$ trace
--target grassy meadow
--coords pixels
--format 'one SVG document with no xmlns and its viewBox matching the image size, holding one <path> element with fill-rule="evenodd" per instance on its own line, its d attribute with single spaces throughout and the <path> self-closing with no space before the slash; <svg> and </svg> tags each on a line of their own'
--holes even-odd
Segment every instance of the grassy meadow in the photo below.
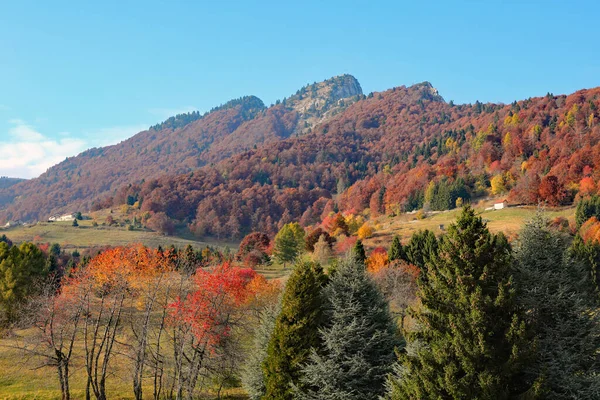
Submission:
<svg viewBox="0 0 600 400">
<path fill-rule="evenodd" d="M 25 226 L 19 226 L 0 230 L 0 235 L 5 234 L 14 242 L 21 242 L 28 241 L 36 243 L 60 243 L 61 248 L 69 251 L 86 249 L 97 246 L 118 246 L 139 243 L 155 248 L 160 245 L 164 247 L 172 245 L 181 248 L 191 244 L 196 250 L 208 246 L 229 247 L 233 250 L 237 250 L 239 242 L 213 240 L 201 241 L 195 239 L 189 232 L 177 231 L 175 235 L 169 236 L 145 229 L 137 228 L 133 230 L 128 230 L 127 225 L 123 226 L 117 225 L 110 226 L 101 224 L 98 219 L 78 221 L 79 227 L 73 227 L 71 221 L 57 222 L 39 222 L 33 225 Z M 92 226 L 95 220 L 98 226 Z"/>
<path fill-rule="evenodd" d="M 446 229 L 457 218 L 461 211 L 460 209 L 432 213 L 425 218 L 419 219 L 416 214 L 404 214 L 394 217 L 385 216 L 379 217 L 371 221 L 374 232 L 372 236 L 364 241 L 366 246 L 370 248 L 381 246 L 388 247 L 394 235 L 399 235 L 404 243 L 409 240 L 411 235 L 418 230 L 428 229 L 437 234 L 443 233 L 440 224 Z M 510 238 L 514 238 L 526 221 L 532 218 L 537 211 L 537 207 L 533 206 L 521 207 L 511 207 L 499 210 L 484 210 L 494 202 L 490 202 L 475 205 L 475 209 L 487 223 L 489 229 L 493 232 L 503 232 Z M 547 218 L 551 220 L 557 217 L 563 217 L 574 223 L 575 207 L 567 207 L 566 208 L 548 209 L 544 211 Z"/>
</svg>

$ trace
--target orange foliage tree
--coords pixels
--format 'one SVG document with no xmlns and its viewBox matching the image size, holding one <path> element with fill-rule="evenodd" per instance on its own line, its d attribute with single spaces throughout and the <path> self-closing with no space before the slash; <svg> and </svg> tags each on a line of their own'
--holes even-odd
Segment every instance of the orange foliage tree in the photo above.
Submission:
<svg viewBox="0 0 600 400">
<path fill-rule="evenodd" d="M 175 387 L 178 398 L 193 395 L 198 379 L 210 355 L 237 348 L 239 344 L 232 336 L 233 331 L 244 326 L 248 321 L 249 315 L 275 300 L 279 289 L 278 285 L 270 282 L 250 268 L 237 268 L 227 262 L 211 270 L 198 269 L 193 280 L 193 290 L 184 298 L 179 298 L 169 305 L 172 321 L 178 328 L 179 334 L 176 358 L 177 369 Z"/>
<path fill-rule="evenodd" d="M 371 253 L 366 262 L 367 266 L 367 270 L 371 273 L 377 273 L 388 266 L 389 262 L 388 258 L 388 254 L 385 248 L 381 247 L 376 247 Z"/>
</svg>

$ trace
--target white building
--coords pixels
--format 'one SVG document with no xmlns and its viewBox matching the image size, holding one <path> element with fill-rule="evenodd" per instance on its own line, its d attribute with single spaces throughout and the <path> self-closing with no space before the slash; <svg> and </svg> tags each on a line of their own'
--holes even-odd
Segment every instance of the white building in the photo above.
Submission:
<svg viewBox="0 0 600 400">
<path fill-rule="evenodd" d="M 63 221 L 72 221 L 76 219 L 76 215 L 78 214 L 72 213 L 71 214 L 67 214 L 60 216 L 53 216 L 48 219 L 48 221 L 56 222 Z"/>
<path fill-rule="evenodd" d="M 508 202 L 505 200 L 501 201 L 503 202 L 495 203 L 494 205 L 494 209 L 496 210 L 500 210 L 508 207 Z"/>
</svg>

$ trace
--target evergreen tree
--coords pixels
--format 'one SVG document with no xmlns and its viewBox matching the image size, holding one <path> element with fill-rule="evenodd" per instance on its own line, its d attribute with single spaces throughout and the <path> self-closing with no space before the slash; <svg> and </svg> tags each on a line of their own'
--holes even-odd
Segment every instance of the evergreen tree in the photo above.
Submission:
<svg viewBox="0 0 600 400">
<path fill-rule="evenodd" d="M 322 310 L 322 288 L 326 282 L 326 278 L 320 265 L 308 262 L 300 262 L 295 267 L 287 282 L 282 299 L 282 309 L 276 320 L 275 327 L 268 346 L 267 356 L 263 364 L 263 369 L 265 376 L 265 400 L 285 400 L 293 398 L 293 386 L 300 386 L 301 366 L 307 361 L 311 348 L 318 348 L 320 344 L 318 330 L 321 326 L 323 321 Z"/>
<path fill-rule="evenodd" d="M 14 321 L 17 315 L 18 308 L 36 289 L 36 285 L 40 279 L 46 277 L 48 273 L 49 263 L 41 250 L 32 243 L 25 242 L 18 246 L 9 247 L 6 242 L 0 242 L 0 323 Z"/>
<path fill-rule="evenodd" d="M 596 290 L 596 295 L 600 294 L 600 243 L 593 241 L 585 242 L 581 236 L 582 235 L 577 234 L 572 242 L 568 252 L 569 252 L 570 257 L 586 266 L 586 268 Z"/>
<path fill-rule="evenodd" d="M 276 259 L 284 265 L 289 262 L 293 262 L 301 252 L 304 246 L 304 230 L 296 223 L 290 223 L 283 226 L 274 239 L 274 255 Z"/>
<path fill-rule="evenodd" d="M 565 255 L 568 244 L 565 237 L 558 232 L 548 229 L 546 220 L 539 214 L 522 229 L 516 255 L 518 269 L 515 278 L 519 288 L 517 300 L 526 312 L 528 322 L 534 328 L 536 336 L 535 359 L 527 364 L 525 371 L 531 382 L 537 379 L 541 382 L 540 390 L 544 398 L 553 399 L 583 399 L 600 398 L 600 358 L 598 354 L 600 347 L 600 328 L 593 286 L 584 266 Z"/>
<path fill-rule="evenodd" d="M 428 230 L 425 230 L 416 232 L 412 235 L 410 240 L 404 249 L 406 256 L 406 260 L 410 263 L 418 267 L 423 271 L 426 269 L 426 265 L 437 252 L 438 246 L 438 241 L 434 233 Z"/>
<path fill-rule="evenodd" d="M 365 250 L 362 242 L 359 238 L 352 249 L 352 256 L 356 261 L 360 263 L 364 266 L 366 263 L 366 259 L 367 259 Z"/>
<path fill-rule="evenodd" d="M 297 392 L 297 398 L 320 400 L 354 399 L 358 400 L 377 399 L 384 394 L 387 375 L 391 372 L 395 361 L 394 350 L 400 343 L 396 334 L 397 328 L 388 308 L 387 302 L 368 275 L 363 265 L 352 258 L 338 266 L 337 272 L 324 290 L 326 301 L 324 313 L 327 324 L 320 332 L 323 349 L 319 351 L 313 348 L 308 362 L 302 370 L 303 375 L 301 379 L 304 389 Z"/>
<path fill-rule="evenodd" d="M 407 261 L 407 257 L 403 247 L 399 236 L 395 235 L 392 241 L 392 243 L 388 252 L 388 257 L 389 261 L 402 260 Z"/>
<path fill-rule="evenodd" d="M 441 239 L 438 252 L 427 264 L 426 278 L 418 281 L 421 306 L 411 312 L 418 328 L 406 333 L 408 352 L 400 355 L 401 365 L 395 377 L 390 380 L 390 399 L 508 399 L 526 391 L 526 386 L 518 379 L 528 344 L 525 323 L 520 317 L 515 303 L 511 272 L 512 257 L 510 247 L 503 235 L 492 235 L 471 207 L 466 207 L 456 222 Z"/>
<path fill-rule="evenodd" d="M 265 384 L 264 373 L 262 365 L 266 358 L 269 342 L 274 329 L 277 318 L 281 310 L 281 300 L 266 307 L 261 313 L 261 319 L 259 325 L 254 333 L 254 339 L 252 351 L 248 355 L 241 377 L 242 383 L 248 394 L 251 400 L 260 400 L 265 394 Z"/>
</svg>

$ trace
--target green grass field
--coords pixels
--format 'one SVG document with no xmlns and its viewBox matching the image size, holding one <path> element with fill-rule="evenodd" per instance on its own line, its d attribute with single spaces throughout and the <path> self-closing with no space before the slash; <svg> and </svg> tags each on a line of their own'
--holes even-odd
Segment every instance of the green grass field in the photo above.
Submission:
<svg viewBox="0 0 600 400">
<path fill-rule="evenodd" d="M 424 219 L 417 219 L 416 214 L 405 214 L 391 218 L 386 216 L 375 219 L 372 223 L 374 230 L 373 236 L 365 240 L 365 244 L 370 248 L 381 246 L 388 247 L 394 235 L 399 235 L 405 244 L 413 233 L 419 230 L 428 229 L 437 234 L 443 233 L 439 225 L 443 225 L 445 230 L 460 214 L 460 209 L 453 210 L 435 213 Z M 510 207 L 505 209 L 484 211 L 489 204 L 484 204 L 474 208 L 486 222 L 491 232 L 503 232 L 510 238 L 514 237 L 526 221 L 532 218 L 537 211 L 537 207 Z M 574 221 L 575 207 L 567 207 L 569 208 L 551 209 L 545 210 L 545 214 L 548 219 L 563 217 L 570 221 Z"/>
<path fill-rule="evenodd" d="M 61 400 L 60 387 L 58 381 L 56 369 L 52 367 L 41 367 L 40 359 L 32 356 L 20 349 L 11 348 L 15 343 L 15 338 L 2 338 L 0 342 L 0 400 Z M 112 372 L 107 379 L 107 399 L 134 399 L 132 386 L 131 369 L 125 357 L 117 355 L 110 364 Z M 82 358 L 76 358 L 71 369 L 70 382 L 72 399 L 85 399 L 86 377 Z M 237 388 L 225 390 L 222 394 L 222 399 L 245 399 L 246 397 L 242 389 Z M 148 378 L 144 386 L 144 398 L 152 399 L 152 378 Z M 215 399 L 216 395 L 207 393 L 201 399 Z M 32 335 L 33 333 L 26 331 L 18 331 L 16 335 Z M 83 352 L 80 348 L 76 348 L 75 352 L 79 354 Z"/>
<path fill-rule="evenodd" d="M 78 221 L 80 227 L 73 227 L 71 222 L 42 222 L 29 226 L 21 226 L 0 230 L 0 235 L 5 234 L 14 242 L 32 241 L 38 243 L 59 243 L 63 249 L 71 251 L 76 249 L 81 250 L 95 246 L 109 245 L 114 246 L 125 245 L 133 243 L 141 243 L 150 247 L 167 246 L 174 245 L 178 247 L 184 247 L 190 244 L 196 248 L 202 248 L 208 245 L 221 247 L 226 246 L 236 250 L 239 243 L 212 240 L 208 241 L 197 241 L 190 235 L 166 236 L 159 233 L 141 229 L 130 231 L 125 227 L 115 226 L 104 226 L 100 225 L 96 227 L 92 226 L 93 220 Z"/>
</svg>

